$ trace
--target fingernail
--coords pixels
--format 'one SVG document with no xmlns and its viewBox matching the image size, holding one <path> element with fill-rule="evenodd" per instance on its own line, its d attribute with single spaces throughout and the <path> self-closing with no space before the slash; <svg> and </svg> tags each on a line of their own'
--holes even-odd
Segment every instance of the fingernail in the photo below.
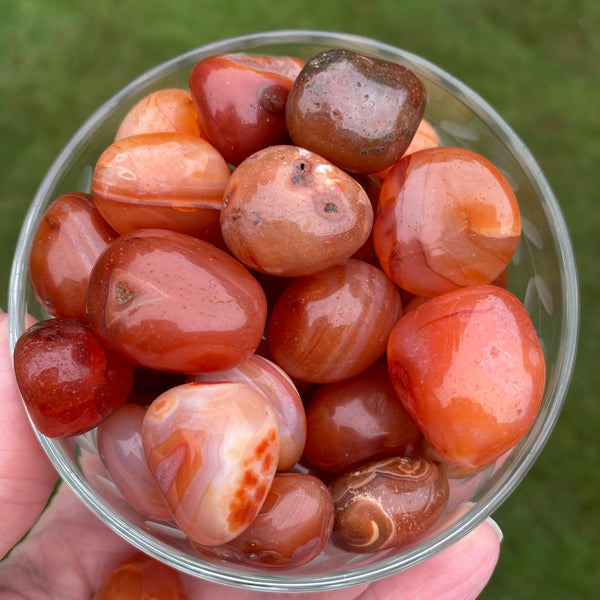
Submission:
<svg viewBox="0 0 600 600">
<path fill-rule="evenodd" d="M 497 522 L 491 517 L 486 517 L 486 521 L 492 528 L 495 532 L 497 536 L 500 543 L 502 542 L 503 538 L 503 533 Z"/>
</svg>

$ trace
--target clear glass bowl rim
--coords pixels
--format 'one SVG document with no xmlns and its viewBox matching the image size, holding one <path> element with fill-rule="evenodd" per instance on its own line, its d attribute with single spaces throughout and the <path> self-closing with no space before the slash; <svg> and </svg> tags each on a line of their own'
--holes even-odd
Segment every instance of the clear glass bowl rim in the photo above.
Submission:
<svg viewBox="0 0 600 600">
<path fill-rule="evenodd" d="M 448 89 L 485 122 L 517 158 L 540 198 L 544 199 L 543 210 L 552 225 L 561 273 L 563 331 L 559 345 L 558 368 L 548 386 L 553 399 L 547 418 L 534 424 L 536 430 L 516 461 L 513 469 L 447 529 L 398 556 L 366 566 L 328 574 L 308 575 L 244 572 L 194 559 L 157 540 L 119 515 L 92 489 L 79 472 L 73 469 L 69 458 L 59 443 L 36 432 L 42 446 L 64 481 L 90 510 L 114 531 L 140 550 L 185 573 L 217 583 L 267 592 L 306 592 L 327 591 L 371 582 L 404 570 L 419 563 L 453 544 L 481 523 L 501 505 L 528 472 L 545 445 L 556 423 L 566 396 L 575 362 L 579 322 L 579 298 L 576 265 L 570 237 L 559 205 L 544 175 L 526 146 L 496 111 L 473 90 L 434 64 L 414 54 L 370 38 L 340 32 L 292 29 L 252 33 L 210 43 L 184 53 L 149 70 L 134 80 L 97 109 L 82 125 L 55 159 L 39 187 L 23 223 L 12 264 L 8 301 L 10 353 L 24 328 L 26 306 L 23 297 L 27 282 L 28 240 L 36 226 L 36 219 L 49 192 L 61 176 L 70 160 L 108 115 L 136 94 L 139 87 L 160 79 L 211 54 L 241 51 L 278 44 L 310 44 L 351 49 L 389 59 L 401 59 L 407 64 L 413 64 L 429 78 Z"/>
</svg>

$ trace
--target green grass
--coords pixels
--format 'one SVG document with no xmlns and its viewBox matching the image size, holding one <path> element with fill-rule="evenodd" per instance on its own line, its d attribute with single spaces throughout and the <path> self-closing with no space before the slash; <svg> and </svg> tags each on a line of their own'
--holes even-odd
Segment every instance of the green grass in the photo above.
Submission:
<svg viewBox="0 0 600 600">
<path fill-rule="evenodd" d="M 599 391 L 600 319 L 595 304 L 600 295 L 599 243 L 600 213 L 595 207 L 600 200 L 600 4 L 595 0 L 504 0 L 449 0 L 445 2 L 397 0 L 257 1 L 209 0 L 193 3 L 182 0 L 158 1 L 0 0 L 2 19 L 0 25 L 0 253 L 5 267 L 0 274 L 0 305 L 5 305 L 10 260 L 27 206 L 52 159 L 93 109 L 133 78 L 155 64 L 198 45 L 227 36 L 278 28 L 309 28 L 350 32 L 380 39 L 425 57 L 456 75 L 494 105 L 527 144 L 539 162 L 560 201 L 573 238 L 579 270 L 582 305 L 582 326 L 578 360 L 567 404 L 544 453 L 521 486 L 495 514 L 505 533 L 500 563 L 483 599 L 590 599 L 598 597 L 600 571 L 597 567 L 600 527 L 600 446 L 597 433 L 600 426 Z"/>
</svg>

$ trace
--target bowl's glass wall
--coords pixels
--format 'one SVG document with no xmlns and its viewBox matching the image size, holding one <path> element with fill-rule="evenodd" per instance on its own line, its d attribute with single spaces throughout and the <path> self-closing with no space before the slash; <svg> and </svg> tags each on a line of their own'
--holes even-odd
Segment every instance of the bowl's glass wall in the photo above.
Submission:
<svg viewBox="0 0 600 600">
<path fill-rule="evenodd" d="M 268 572 L 200 559 L 190 550 L 182 534 L 169 524 L 150 522 L 130 507 L 118 493 L 97 454 L 94 432 L 69 440 L 52 440 L 40 435 L 40 440 L 61 475 L 85 504 L 112 528 L 143 551 L 183 571 L 215 581 L 255 589 L 278 591 L 304 591 L 329 590 L 372 580 L 408 568 L 459 539 L 493 512 L 507 497 L 530 468 L 543 447 L 558 417 L 567 389 L 573 365 L 577 337 L 578 299 L 575 266 L 570 241 L 558 204 L 534 159 L 516 136 L 488 104 L 469 89 L 427 61 L 403 51 L 367 39 L 332 33 L 285 31 L 246 36 L 212 44 L 187 53 L 143 75 L 98 109 L 76 134 L 56 160 L 38 190 L 24 224 L 14 260 L 9 297 L 11 345 L 24 330 L 27 311 L 40 319 L 46 316 L 34 298 L 28 282 L 27 265 L 29 243 L 45 208 L 59 194 L 75 190 L 89 191 L 94 164 L 102 151 L 111 143 L 120 120 L 137 101 L 150 92 L 165 87 L 186 87 L 190 68 L 201 58 L 216 53 L 238 51 L 293 55 L 306 60 L 318 52 L 331 47 L 345 48 L 400 62 L 415 71 L 424 81 L 429 97 L 425 116 L 435 127 L 443 144 L 465 146 L 487 157 L 503 171 L 518 196 L 523 222 L 523 237 L 509 269 L 509 289 L 524 302 L 541 340 L 547 363 L 547 388 L 538 418 L 525 438 L 502 460 L 471 479 L 453 481 L 450 506 L 444 519 L 428 536 L 407 547 L 368 556 L 346 554 L 329 547 L 315 562 L 290 572 Z"/>
</svg>

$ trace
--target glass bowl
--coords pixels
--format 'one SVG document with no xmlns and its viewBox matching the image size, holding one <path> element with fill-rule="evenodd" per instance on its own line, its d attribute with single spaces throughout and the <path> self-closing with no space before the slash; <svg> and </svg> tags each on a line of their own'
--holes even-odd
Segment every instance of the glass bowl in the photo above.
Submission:
<svg viewBox="0 0 600 600">
<path fill-rule="evenodd" d="M 269 571 L 201 558 L 191 551 L 182 533 L 169 523 L 155 522 L 137 513 L 120 495 L 99 458 L 94 431 L 69 439 L 51 439 L 38 434 L 41 443 L 61 477 L 85 505 L 120 536 L 145 553 L 188 574 L 215 582 L 253 590 L 288 592 L 332 590 L 376 580 L 411 567 L 456 542 L 494 512 L 518 485 L 540 454 L 558 418 L 567 392 L 576 353 L 579 313 L 576 267 L 569 235 L 558 204 L 547 181 L 527 148 L 490 105 L 458 80 L 422 58 L 386 44 L 353 35 L 325 32 L 292 30 L 258 33 L 212 43 L 185 53 L 143 74 L 100 107 L 81 127 L 58 156 L 37 191 L 23 225 L 15 253 L 10 282 L 9 307 L 11 350 L 24 329 L 26 312 L 40 318 L 48 317 L 35 299 L 28 281 L 28 259 L 31 240 L 44 211 L 55 197 L 68 191 L 89 191 L 94 164 L 102 151 L 111 143 L 121 119 L 135 103 L 150 92 L 167 87 L 187 87 L 188 74 L 195 62 L 211 54 L 240 51 L 267 54 L 293 55 L 305 60 L 325 49 L 339 47 L 402 63 L 417 73 L 425 84 L 428 99 L 425 117 L 436 129 L 442 144 L 467 147 L 487 157 L 505 174 L 517 195 L 522 215 L 522 238 L 509 268 L 509 289 L 525 304 L 540 338 L 547 365 L 547 382 L 541 410 L 527 434 L 502 460 L 469 478 L 452 480 L 448 510 L 435 529 L 407 546 L 368 555 L 352 555 L 329 546 L 311 563 L 289 571 Z"/>
</svg>

